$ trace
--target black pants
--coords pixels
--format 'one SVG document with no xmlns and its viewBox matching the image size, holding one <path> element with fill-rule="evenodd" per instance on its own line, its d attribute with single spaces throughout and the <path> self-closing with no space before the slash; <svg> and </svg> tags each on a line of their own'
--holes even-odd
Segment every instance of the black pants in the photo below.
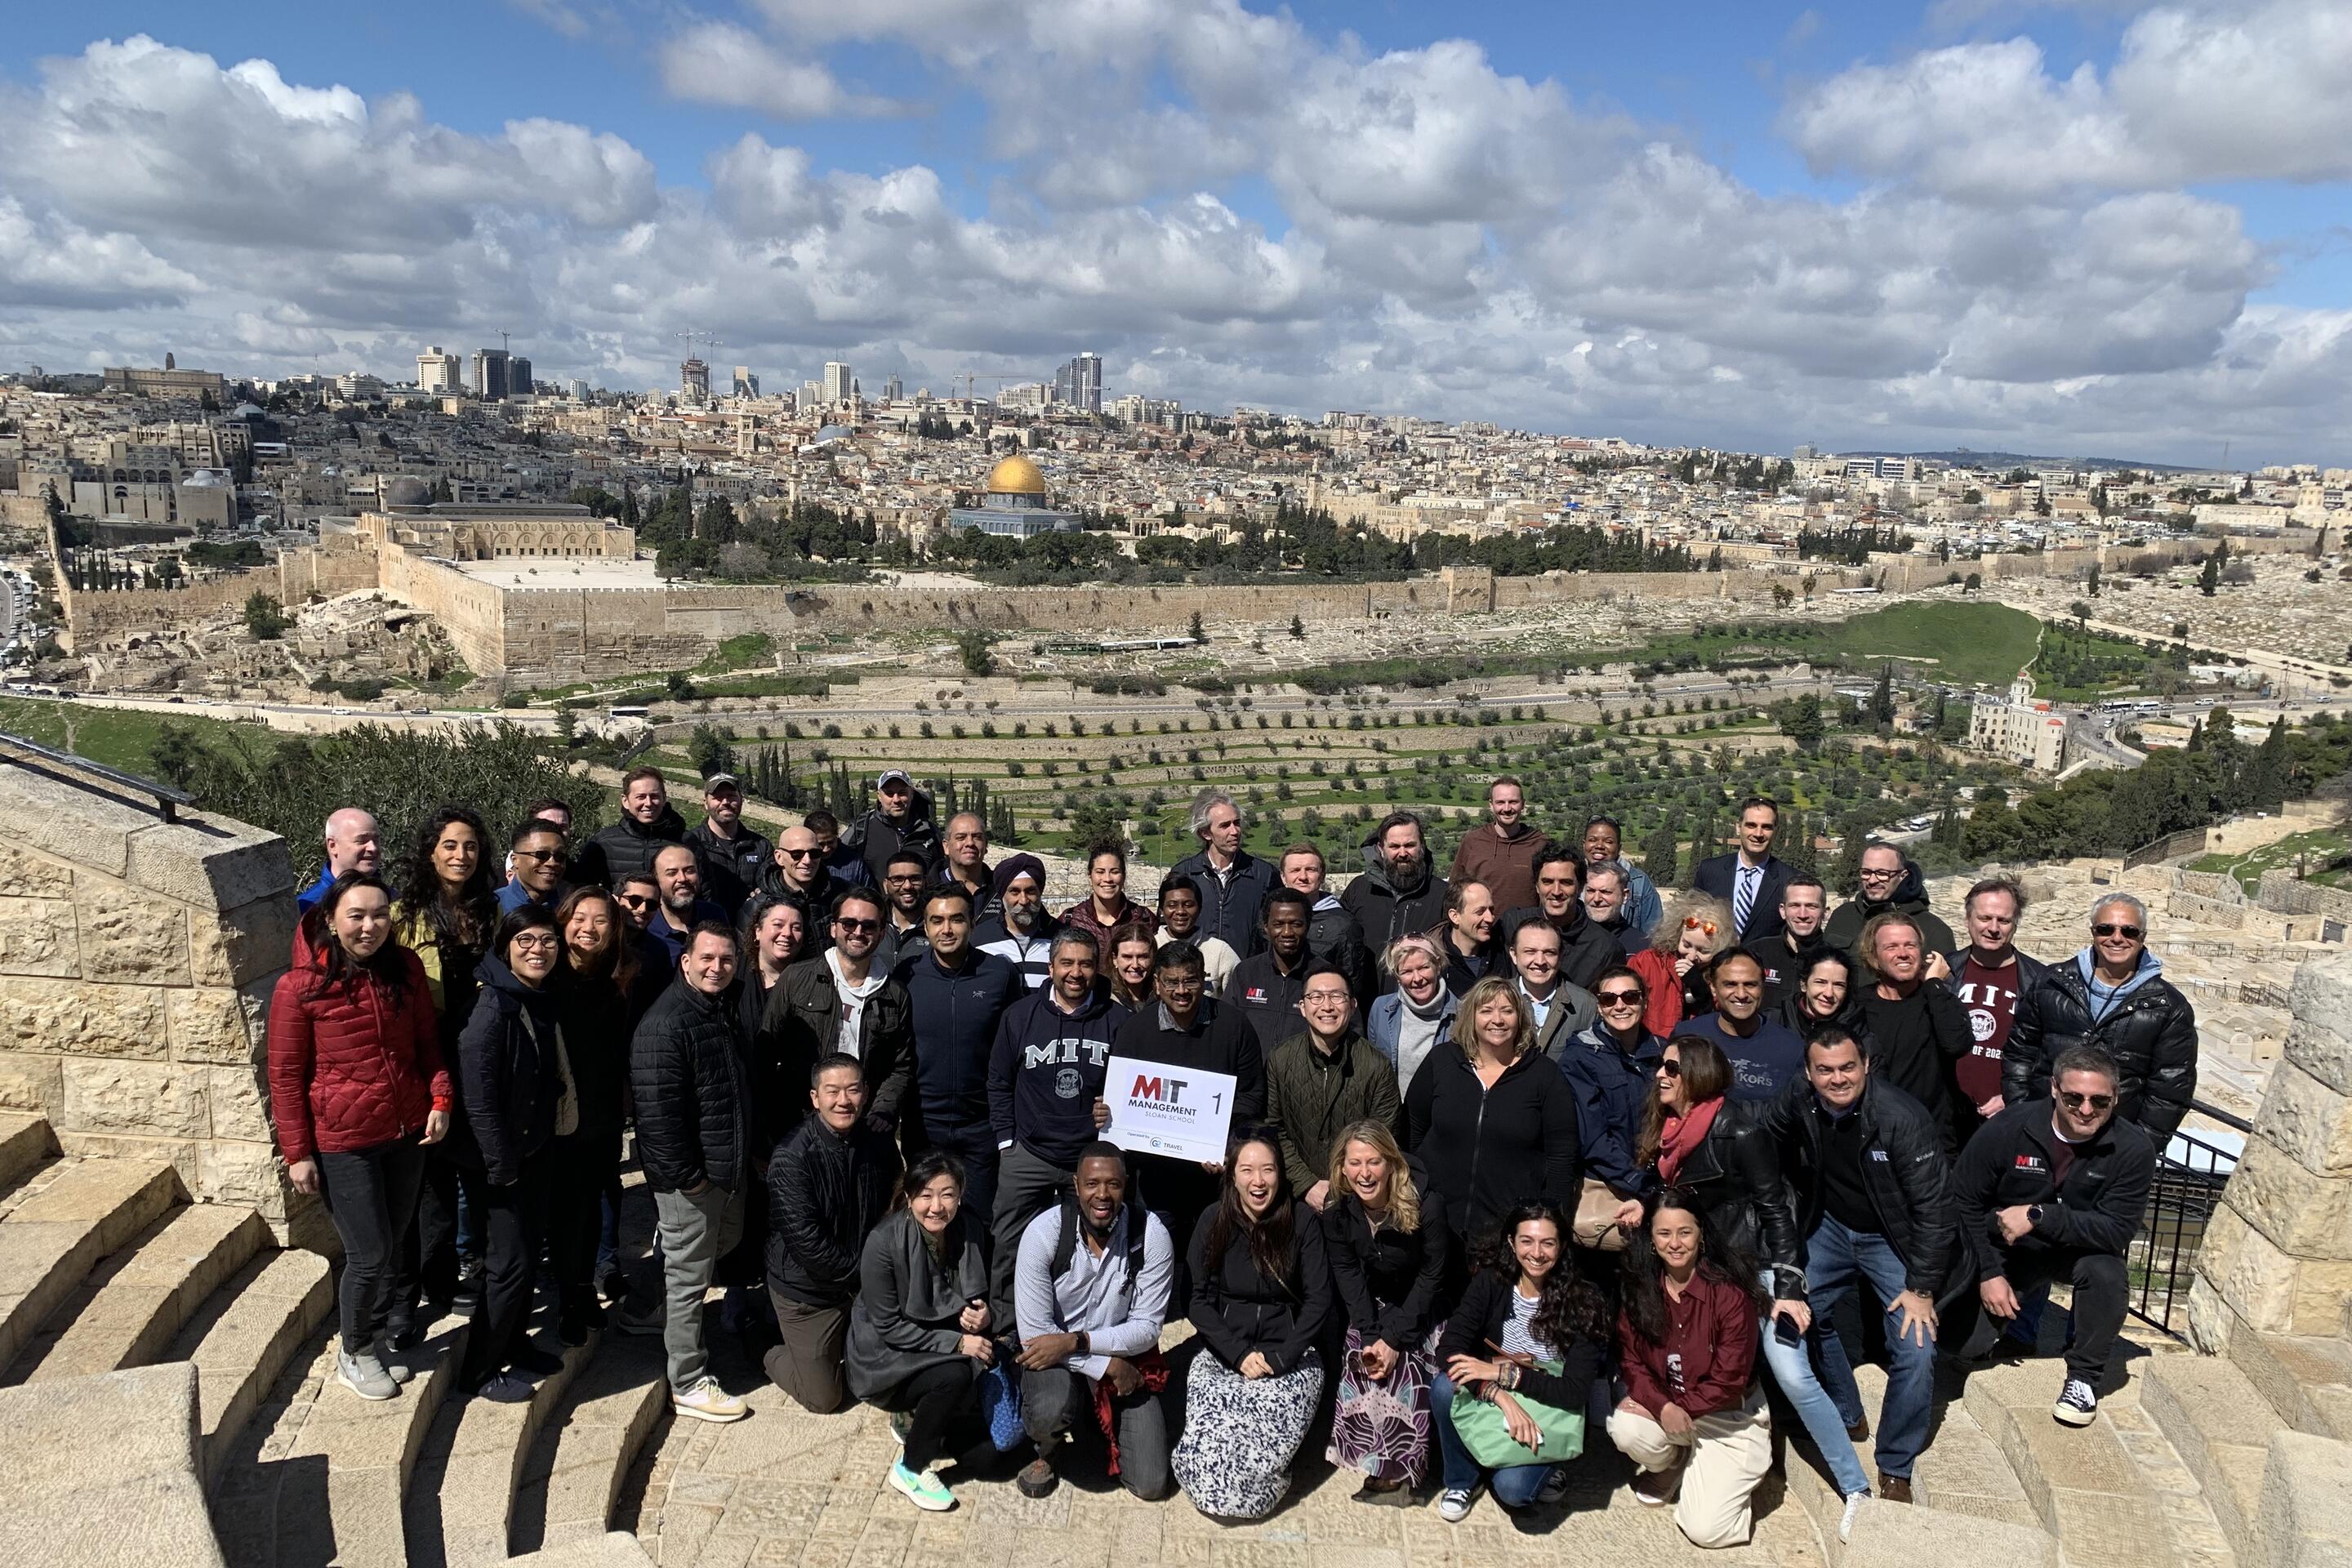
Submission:
<svg viewBox="0 0 2352 1568">
<path fill-rule="evenodd" d="M 481 1182 L 484 1265 L 478 1297 L 459 1374 L 459 1387 L 470 1391 L 505 1366 L 522 1345 L 527 1330 L 534 1270 L 545 1226 L 555 1157 L 551 1148 L 543 1148 L 523 1161 L 519 1180 L 501 1185 Z"/>
<path fill-rule="evenodd" d="M 477 1217 L 482 1213 L 484 1179 L 479 1171 L 458 1163 L 444 1152 L 444 1144 L 429 1149 L 414 1223 L 400 1249 L 390 1306 L 391 1315 L 425 1329 L 436 1312 L 420 1310 L 420 1302 L 446 1306 L 457 1293 L 459 1270 L 458 1216 L 461 1192 L 469 1213 Z M 468 1238 L 477 1256 L 484 1244 L 479 1235 Z"/>
<path fill-rule="evenodd" d="M 385 1314 L 401 1240 L 410 1231 L 428 1151 L 412 1139 L 401 1139 L 359 1151 L 318 1153 L 320 1190 L 346 1254 L 339 1294 L 340 1325 L 345 1352 L 353 1353 L 373 1350 Z"/>
<path fill-rule="evenodd" d="M 948 1435 L 952 1425 L 976 1408 L 979 1379 L 985 1369 L 972 1358 L 958 1355 L 953 1361 L 927 1367 L 885 1395 L 873 1401 L 878 1407 L 895 1413 L 911 1413 L 902 1461 L 908 1469 L 919 1473 L 949 1450 Z"/>
<path fill-rule="evenodd" d="M 2015 1247 L 2003 1250 L 2003 1273 L 2021 1304 L 2042 1296 L 2055 1280 L 2066 1279 L 2072 1284 L 2071 1334 L 2065 1359 L 2068 1375 L 2100 1389 L 2126 1315 L 2128 1289 L 2125 1260 L 2117 1255 L 2048 1247 Z"/>
<path fill-rule="evenodd" d="M 569 1318 L 597 1305 L 595 1268 L 598 1256 L 604 1196 L 608 1182 L 617 1180 L 621 1146 L 619 1130 L 584 1131 L 554 1140 L 551 1149 L 553 1170 L 548 1217 L 549 1253 L 562 1311 Z"/>
</svg>

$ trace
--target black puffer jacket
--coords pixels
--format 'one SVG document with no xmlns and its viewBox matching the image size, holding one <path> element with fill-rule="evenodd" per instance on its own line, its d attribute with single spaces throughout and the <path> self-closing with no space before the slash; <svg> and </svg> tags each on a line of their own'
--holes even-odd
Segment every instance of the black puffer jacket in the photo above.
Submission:
<svg viewBox="0 0 2352 1568">
<path fill-rule="evenodd" d="M 635 1100 L 637 1155 L 649 1184 L 656 1192 L 685 1190 L 706 1181 L 727 1189 L 740 1188 L 749 1178 L 752 1155 L 751 1100 L 734 988 L 709 996 L 688 984 L 682 977 L 674 981 L 640 1023 L 632 1042 L 630 1070 Z"/>
<path fill-rule="evenodd" d="M 888 1211 L 899 1160 L 892 1142 L 861 1122 L 845 1137 L 812 1114 L 775 1152 L 767 1174 L 770 1222 L 766 1261 L 770 1286 L 789 1300 L 812 1307 L 838 1307 L 856 1296 L 863 1251 L 867 1237 Z"/>
<path fill-rule="evenodd" d="M 2022 989 L 2003 1060 L 2003 1097 L 2009 1105 L 2050 1096 L 2050 1065 L 2067 1046 L 2088 1043 L 2113 1056 L 2119 1070 L 2117 1118 L 2137 1123 L 2161 1150 L 2169 1141 L 2188 1110 L 2198 1082 L 2198 1032 L 2192 1005 L 2158 973 L 2150 974 L 2099 1014 L 2094 1005 L 2082 956 L 2049 967 L 2036 983 Z"/>
<path fill-rule="evenodd" d="M 1774 1139 L 1765 1127 L 1769 1108 L 1760 1103 L 1723 1100 L 1705 1140 L 1686 1157 L 1675 1173 L 1675 1185 L 1691 1194 L 1706 1209 L 1710 1230 L 1773 1271 L 1776 1300 L 1805 1300 L 1804 1274 L 1799 1260 L 1800 1242 Z M 1654 1160 L 1645 1173 L 1654 1187 L 1659 1176 Z"/>
<path fill-rule="evenodd" d="M 1423 849 L 1422 882 L 1410 892 L 1400 889 L 1380 859 L 1377 843 L 1367 847 L 1367 870 L 1349 883 L 1339 898 L 1343 908 L 1354 918 L 1361 942 L 1370 954 L 1379 955 L 1402 936 L 1425 931 L 1445 918 L 1450 889 L 1444 879 L 1436 875 Z M 1383 990 L 1393 983 L 1383 981 Z"/>
<path fill-rule="evenodd" d="M 486 956 L 478 963 L 479 994 L 457 1045 L 457 1080 L 465 1134 L 452 1142 L 451 1156 L 483 1170 L 495 1186 L 520 1180 L 525 1162 L 543 1150 L 553 1135 L 562 1085 L 557 1063 L 558 1014 L 551 995 L 526 985 L 497 956 Z"/>
<path fill-rule="evenodd" d="M 1353 917 L 1337 898 L 1327 894 L 1318 899 L 1310 916 L 1307 946 L 1311 956 L 1332 963 L 1346 979 L 1360 1008 L 1367 1007 L 1378 991 L 1377 957 L 1367 950 Z"/>
<path fill-rule="evenodd" d="M 942 856 L 940 830 L 933 816 L 932 797 L 925 791 L 916 790 L 907 816 L 895 822 L 877 806 L 869 810 L 847 826 L 840 837 L 843 846 L 855 848 L 863 858 L 876 888 L 884 887 L 887 861 L 903 847 L 920 852 L 934 866 Z"/>
<path fill-rule="evenodd" d="M 625 816 L 598 831 L 583 847 L 572 873 L 573 881 L 616 888 L 624 877 L 652 871 L 654 858 L 665 845 L 686 842 L 686 825 L 675 807 L 667 805 L 650 826 Z"/>
<path fill-rule="evenodd" d="M 1867 1081 L 1855 1113 L 1862 1118 L 1863 1179 L 1884 1235 L 1903 1262 L 1906 1287 L 1938 1301 L 1948 1290 L 1973 1283 L 1957 1221 L 1944 1126 L 1916 1100 L 1890 1085 Z M 1772 1140 L 1793 1194 L 1798 1235 L 1811 1237 L 1824 1211 L 1821 1169 L 1829 1117 L 1806 1079 L 1798 1076 L 1764 1111 L 1761 1124 Z"/>
</svg>

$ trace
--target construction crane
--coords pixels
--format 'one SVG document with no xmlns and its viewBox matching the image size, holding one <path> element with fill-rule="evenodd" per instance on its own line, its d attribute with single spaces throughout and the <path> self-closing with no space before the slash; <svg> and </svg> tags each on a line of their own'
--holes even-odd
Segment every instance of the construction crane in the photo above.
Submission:
<svg viewBox="0 0 2352 1568">
<path fill-rule="evenodd" d="M 966 384 L 966 401 L 973 400 L 975 392 L 974 384 L 978 380 L 991 380 L 999 391 L 1005 383 L 1021 381 L 1022 377 L 1011 374 L 990 374 L 975 373 L 967 370 L 951 376 L 950 383 L 959 375 Z"/>
<path fill-rule="evenodd" d="M 688 344 L 690 353 L 697 343 L 704 348 L 714 350 L 729 346 L 723 339 L 715 333 L 698 331 L 685 331 L 673 334 L 676 340 Z"/>
</svg>

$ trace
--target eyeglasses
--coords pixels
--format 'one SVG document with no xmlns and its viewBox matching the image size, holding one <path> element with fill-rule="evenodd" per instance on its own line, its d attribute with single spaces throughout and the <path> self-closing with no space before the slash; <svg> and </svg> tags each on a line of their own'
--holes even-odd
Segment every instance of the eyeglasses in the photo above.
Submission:
<svg viewBox="0 0 2352 1568">
<path fill-rule="evenodd" d="M 2056 1097 L 2061 1103 L 2070 1110 L 2106 1110 L 2116 1102 L 2114 1095 L 2098 1095 L 2060 1091 Z"/>
<path fill-rule="evenodd" d="M 1864 868 L 1859 870 L 1860 879 L 1867 880 L 1876 880 L 1895 878 L 1901 874 L 1901 868 Z"/>
<path fill-rule="evenodd" d="M 2138 940 L 2144 935 L 2143 928 L 2136 925 L 2106 922 L 2099 922 L 2093 925 L 2091 929 L 2094 935 L 2099 937 L 2110 937 L 2119 935 L 2131 940 Z"/>
<path fill-rule="evenodd" d="M 880 930 L 880 921 L 873 919 L 856 919 L 845 917 L 835 917 L 835 924 L 843 931 L 852 933 L 875 932 Z"/>
<path fill-rule="evenodd" d="M 1302 1004 L 1309 1005 L 1344 1005 L 1349 1002 L 1349 994 L 1344 991 L 1338 992 L 1307 993 L 1302 997 Z"/>
<path fill-rule="evenodd" d="M 1659 1075 L 1671 1079 L 1679 1079 L 1682 1075 L 1682 1066 L 1678 1059 L 1668 1058 L 1661 1061 L 1658 1065 L 1656 1070 Z"/>
<path fill-rule="evenodd" d="M 803 859 L 814 857 L 819 852 L 815 847 L 801 848 L 783 847 L 779 849 L 778 853 L 786 858 L 793 859 Z"/>
<path fill-rule="evenodd" d="M 1157 976 L 1157 985 L 1163 991 L 1174 990 L 1186 991 L 1202 989 L 1204 982 L 1202 973 L 1185 970 L 1172 971 L 1161 970 Z"/>
<path fill-rule="evenodd" d="M 510 945 L 517 949 L 538 951 L 553 951 L 561 945 L 561 940 L 554 932 L 546 932 L 520 934 L 511 939 Z"/>
<path fill-rule="evenodd" d="M 539 863 L 555 862 L 559 863 L 569 862 L 569 850 L 562 848 L 550 849 L 527 849 L 516 851 L 517 858 Z"/>
<path fill-rule="evenodd" d="M 1717 928 L 1716 922 L 1694 916 L 1685 918 L 1682 927 L 1686 931 L 1696 931 L 1710 938 L 1716 934 Z"/>
<path fill-rule="evenodd" d="M 1645 1000 L 1645 992 L 1637 989 L 1597 993 L 1596 999 L 1600 1006 L 1608 1007 L 1625 1005 L 1640 1006 Z"/>
<path fill-rule="evenodd" d="M 919 885 L 923 879 L 922 873 L 910 873 L 893 874 L 886 877 L 886 883 L 892 885 Z"/>
</svg>

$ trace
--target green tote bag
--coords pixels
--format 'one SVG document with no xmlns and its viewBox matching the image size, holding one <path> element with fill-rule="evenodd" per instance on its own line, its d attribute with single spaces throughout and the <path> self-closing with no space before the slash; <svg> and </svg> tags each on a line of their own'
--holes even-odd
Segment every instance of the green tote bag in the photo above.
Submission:
<svg viewBox="0 0 2352 1568">
<path fill-rule="evenodd" d="M 1489 1469 L 1532 1464 L 1562 1462 L 1578 1458 L 1583 1447 L 1584 1413 L 1564 1411 L 1536 1399 L 1523 1391 L 1511 1391 L 1510 1395 L 1540 1429 L 1541 1443 L 1532 1450 L 1511 1437 L 1504 1414 L 1497 1405 L 1482 1400 L 1466 1389 L 1457 1389 L 1449 1410 L 1453 1424 L 1466 1450 L 1483 1467 Z M 1556 1376 L 1564 1370 L 1558 1361 L 1534 1363 L 1535 1367 Z"/>
</svg>

